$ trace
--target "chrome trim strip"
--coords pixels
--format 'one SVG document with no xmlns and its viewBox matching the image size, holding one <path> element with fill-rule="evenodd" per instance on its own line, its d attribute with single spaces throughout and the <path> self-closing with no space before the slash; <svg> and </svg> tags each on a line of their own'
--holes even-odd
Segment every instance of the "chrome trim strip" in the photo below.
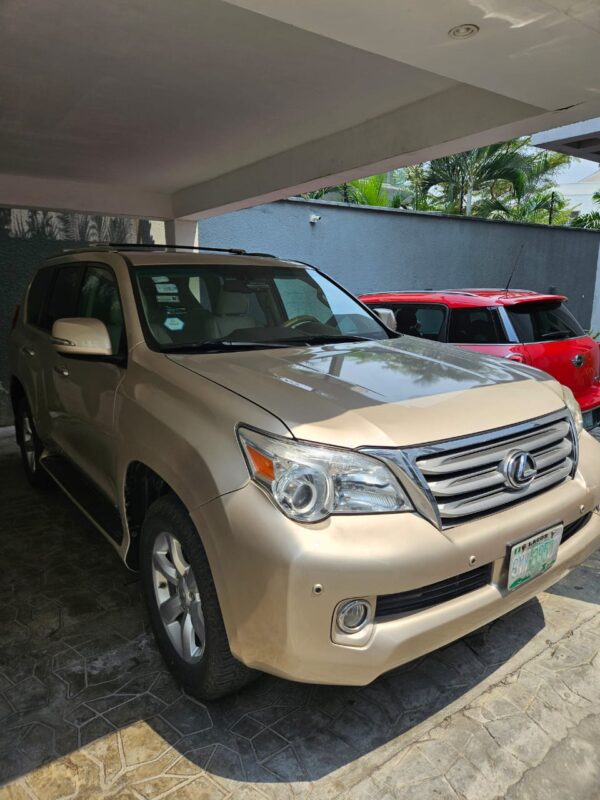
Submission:
<svg viewBox="0 0 600 800">
<path fill-rule="evenodd" d="M 573 421 L 566 408 L 559 411 L 520 423 L 467 436 L 403 448 L 361 448 L 360 451 L 378 459 L 386 464 L 396 476 L 412 502 L 416 511 L 440 530 L 452 527 L 454 523 L 444 523 L 440 506 L 430 484 L 416 462 L 420 459 L 440 456 L 465 455 L 465 451 L 483 449 L 489 444 L 490 449 L 495 445 L 502 446 L 502 440 L 513 444 L 512 440 L 521 436 L 535 435 L 537 429 L 561 422 L 565 422 L 569 425 L 561 437 L 559 429 L 554 436 L 544 437 L 546 446 L 569 437 L 573 448 L 565 457 L 563 464 L 569 468 L 564 477 L 574 477 L 577 469 L 579 453 L 579 444 Z M 525 499 L 525 492 L 514 494 L 514 501 Z M 503 505 L 509 505 L 506 501 L 491 508 L 490 512 L 501 509 Z M 560 471 L 556 466 L 551 467 L 546 474 Z M 526 490 L 528 494 L 535 494 L 533 485 Z M 544 484 L 548 482 L 542 473 L 539 481 Z M 452 513 L 443 515 L 448 518 Z M 540 491 L 544 490 L 545 486 L 541 486 Z"/>
</svg>

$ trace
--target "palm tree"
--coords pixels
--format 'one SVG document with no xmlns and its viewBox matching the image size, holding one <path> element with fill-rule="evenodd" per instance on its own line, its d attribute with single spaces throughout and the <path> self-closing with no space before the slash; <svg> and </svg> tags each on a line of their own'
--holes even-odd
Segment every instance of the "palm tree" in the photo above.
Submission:
<svg viewBox="0 0 600 800">
<path fill-rule="evenodd" d="M 587 229 L 600 230 L 600 210 L 593 210 L 589 212 L 579 215 L 572 220 L 571 225 L 574 227 Z M 600 191 L 596 191 L 593 196 L 593 200 L 595 203 L 600 205 Z"/>
<path fill-rule="evenodd" d="M 478 215 L 496 219 L 544 224 L 567 224 L 571 211 L 567 207 L 567 203 L 564 197 L 555 191 L 542 191 L 529 194 L 519 198 L 503 200 L 499 198 L 482 201 L 477 208 Z"/>
<path fill-rule="evenodd" d="M 489 192 L 492 196 L 496 187 L 508 188 L 515 197 L 523 196 L 526 185 L 526 158 L 522 151 L 523 147 L 521 140 L 514 140 L 509 142 L 496 144 L 441 158 L 430 162 L 425 174 L 425 186 L 427 190 L 439 187 L 445 200 L 446 210 L 452 213 L 471 215 L 474 197 Z"/>
</svg>

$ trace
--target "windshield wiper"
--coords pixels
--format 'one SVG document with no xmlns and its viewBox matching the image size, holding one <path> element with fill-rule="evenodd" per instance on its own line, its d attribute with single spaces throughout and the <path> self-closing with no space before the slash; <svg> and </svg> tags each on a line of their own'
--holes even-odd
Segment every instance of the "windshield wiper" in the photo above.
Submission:
<svg viewBox="0 0 600 800">
<path fill-rule="evenodd" d="M 376 341 L 369 337 L 347 334 L 349 335 L 329 335 L 325 334 L 323 335 L 303 336 L 293 337 L 277 340 L 277 346 L 285 346 L 288 342 L 290 345 L 297 344 L 316 345 L 320 344 L 349 342 Z"/>
<path fill-rule="evenodd" d="M 286 345 L 276 342 L 271 342 L 239 341 L 215 339 L 201 342 L 197 342 L 177 344 L 170 344 L 162 347 L 161 352 L 177 353 L 181 354 L 203 352 L 219 352 L 238 349 L 242 350 L 249 349 L 261 349 L 286 347 Z"/>
</svg>

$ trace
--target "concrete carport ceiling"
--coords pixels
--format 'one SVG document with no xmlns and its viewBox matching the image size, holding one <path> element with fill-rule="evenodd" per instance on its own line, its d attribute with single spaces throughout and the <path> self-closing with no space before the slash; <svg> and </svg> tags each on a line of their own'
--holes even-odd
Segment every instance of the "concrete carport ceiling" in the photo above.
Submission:
<svg viewBox="0 0 600 800">
<path fill-rule="evenodd" d="M 600 2 L 588 0 L 297 0 L 4 0 L 0 7 L 0 204 L 152 217 L 190 219 L 283 197 L 319 186 L 600 114 Z M 479 27 L 478 34 L 463 40 L 450 38 L 448 30 L 465 22 Z"/>
</svg>

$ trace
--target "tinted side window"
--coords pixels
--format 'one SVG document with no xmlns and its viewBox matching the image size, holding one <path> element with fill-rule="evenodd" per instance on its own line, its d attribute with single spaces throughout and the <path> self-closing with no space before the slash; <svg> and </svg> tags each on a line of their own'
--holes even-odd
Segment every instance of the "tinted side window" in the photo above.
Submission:
<svg viewBox="0 0 600 800">
<path fill-rule="evenodd" d="M 86 271 L 81 290 L 75 316 L 93 318 L 101 320 L 106 326 L 110 337 L 113 354 L 117 354 L 124 350 L 124 326 L 122 309 L 116 279 L 111 270 L 103 267 L 95 266 L 90 266 Z"/>
<path fill-rule="evenodd" d="M 395 313 L 398 331 L 410 335 L 439 341 L 446 314 L 446 309 L 440 305 L 432 304 L 405 303 L 392 306 Z"/>
<path fill-rule="evenodd" d="M 28 323 L 35 325 L 40 325 L 42 312 L 51 282 L 53 274 L 53 267 L 44 267 L 38 271 L 34 278 L 29 291 L 27 302 L 26 318 Z"/>
<path fill-rule="evenodd" d="M 56 275 L 41 327 L 51 332 L 53 323 L 58 319 L 76 316 L 78 292 L 83 272 L 82 265 L 59 267 L 56 271 Z"/>
<path fill-rule="evenodd" d="M 452 343 L 481 344 L 497 344 L 506 342 L 506 337 L 496 312 L 487 308 L 451 309 L 448 341 Z"/>
<path fill-rule="evenodd" d="M 557 340 L 585 335 L 584 331 L 576 320 L 561 302 L 551 302 L 547 303 L 523 303 L 506 309 L 521 342 L 527 343 Z"/>
</svg>

